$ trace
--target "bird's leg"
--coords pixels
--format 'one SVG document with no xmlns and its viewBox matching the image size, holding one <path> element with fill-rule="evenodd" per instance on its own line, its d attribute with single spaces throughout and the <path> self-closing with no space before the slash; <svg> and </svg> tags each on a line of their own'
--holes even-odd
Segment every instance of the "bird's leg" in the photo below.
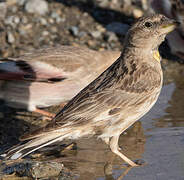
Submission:
<svg viewBox="0 0 184 180">
<path fill-rule="evenodd" d="M 130 166 L 134 167 L 139 165 L 135 163 L 128 158 L 120 152 L 119 152 L 118 148 L 119 149 L 118 143 L 119 137 L 119 135 L 115 136 L 114 136 L 111 138 L 109 143 L 111 151 L 122 158 L 125 162 L 127 162 Z"/>
<path fill-rule="evenodd" d="M 109 145 L 110 139 L 109 137 L 106 137 L 102 139 L 107 145 Z M 123 149 L 118 146 L 118 149 L 119 151 Z"/>
<path fill-rule="evenodd" d="M 38 113 L 44 116 L 45 116 L 49 117 L 47 118 L 51 120 L 54 116 L 55 118 L 55 114 L 53 113 L 48 112 L 37 108 L 34 112 Z"/>
</svg>

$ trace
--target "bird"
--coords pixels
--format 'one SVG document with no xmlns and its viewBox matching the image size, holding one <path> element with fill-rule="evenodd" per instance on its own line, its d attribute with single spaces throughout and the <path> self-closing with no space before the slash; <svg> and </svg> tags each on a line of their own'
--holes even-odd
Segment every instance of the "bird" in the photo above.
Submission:
<svg viewBox="0 0 184 180">
<path fill-rule="evenodd" d="M 150 7 L 154 10 L 154 12 L 163 14 L 169 18 L 175 19 L 179 24 L 177 28 L 171 33 L 167 36 L 168 43 L 171 50 L 171 53 L 177 56 L 182 59 L 184 59 L 184 19 L 184 1 L 180 0 L 149 0 Z"/>
<path fill-rule="evenodd" d="M 87 85 L 99 75 L 120 56 L 120 52 L 107 50 L 101 51 L 96 51 L 80 46 L 76 47 L 70 46 L 59 45 L 55 47 L 47 47 L 24 54 L 17 58 L 1 58 L 0 63 L 0 99 L 5 101 L 6 105 L 15 108 L 24 109 L 32 112 L 33 111 L 50 118 L 54 117 L 56 115 L 41 109 L 43 108 L 55 105 L 63 104 L 71 99 Z"/>
<path fill-rule="evenodd" d="M 163 77 L 161 65 L 161 58 L 158 51 L 158 47 L 164 40 L 166 35 L 176 27 L 176 22 L 160 14 L 155 14 L 148 16 L 139 18 L 138 21 L 133 24 L 126 35 L 120 57 L 100 75 L 82 90 L 65 105 L 47 125 L 24 135 L 20 139 L 23 143 L 3 153 L 4 158 L 12 160 L 19 159 L 43 147 L 66 140 L 75 140 L 84 137 L 89 138 L 93 136 L 105 142 L 110 147 L 111 151 L 121 158 L 133 168 L 139 165 L 121 153 L 118 145 L 119 135 L 123 132 L 150 110 L 157 100 L 162 87 Z"/>
</svg>

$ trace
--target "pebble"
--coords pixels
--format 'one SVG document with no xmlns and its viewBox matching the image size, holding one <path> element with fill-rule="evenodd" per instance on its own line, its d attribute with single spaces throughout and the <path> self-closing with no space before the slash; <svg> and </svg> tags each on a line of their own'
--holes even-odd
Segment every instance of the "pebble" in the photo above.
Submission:
<svg viewBox="0 0 184 180">
<path fill-rule="evenodd" d="M 26 2 L 28 0 L 17 0 L 17 4 L 21 6 L 23 6 Z"/>
<path fill-rule="evenodd" d="M 14 16 L 8 16 L 4 21 L 6 25 L 9 25 L 15 28 L 16 26 L 16 24 L 14 22 Z"/>
<path fill-rule="evenodd" d="M 59 17 L 59 16 L 56 12 L 52 12 L 50 16 L 55 19 Z"/>
<path fill-rule="evenodd" d="M 143 14 L 144 14 L 142 10 L 138 9 L 135 8 L 133 11 L 133 15 L 135 18 L 139 18 L 143 16 Z"/>
<path fill-rule="evenodd" d="M 106 29 L 101 25 L 97 25 L 96 28 L 97 30 L 103 33 L 104 32 L 106 32 Z"/>
<path fill-rule="evenodd" d="M 66 22 L 65 21 L 67 20 L 65 18 L 57 17 L 56 19 L 56 23 Z"/>
<path fill-rule="evenodd" d="M 16 4 L 18 0 L 6 0 L 6 4 L 9 6 L 15 5 Z"/>
<path fill-rule="evenodd" d="M 24 16 L 23 16 L 21 20 L 23 24 L 27 24 L 28 22 L 28 18 Z"/>
<path fill-rule="evenodd" d="M 12 6 L 11 8 L 11 12 L 16 13 L 18 11 L 18 7 L 16 6 Z"/>
<path fill-rule="evenodd" d="M 25 10 L 30 13 L 34 13 L 42 15 L 44 15 L 49 12 L 48 3 L 44 0 L 28 0 L 27 2 L 26 0 L 25 6 Z"/>
<path fill-rule="evenodd" d="M 95 31 L 91 32 L 92 37 L 97 38 L 99 38 L 101 36 L 101 32 L 99 31 Z"/>
<path fill-rule="evenodd" d="M 81 38 L 85 37 L 87 34 L 85 31 L 80 31 L 82 32 L 79 32 L 78 36 Z"/>
<path fill-rule="evenodd" d="M 47 31 L 43 31 L 42 34 L 44 36 L 48 36 L 49 34 L 49 32 Z"/>
<path fill-rule="evenodd" d="M 4 19 L 6 15 L 7 11 L 7 6 L 5 2 L 1 2 L 0 5 L 0 19 Z"/>
<path fill-rule="evenodd" d="M 17 4 L 18 5 L 23 6 L 24 5 L 26 1 L 29 1 L 27 0 L 6 0 L 7 5 L 10 6 Z"/>
<path fill-rule="evenodd" d="M 13 21 L 17 24 L 21 23 L 20 22 L 20 18 L 18 16 L 14 16 Z"/>
<path fill-rule="evenodd" d="M 43 25 L 47 25 L 47 20 L 44 18 L 39 18 L 40 23 Z"/>
<path fill-rule="evenodd" d="M 115 33 L 121 35 L 125 35 L 127 32 L 129 28 L 129 25 L 118 22 L 113 22 L 109 24 L 106 26 L 106 28 L 107 30 Z"/>
<path fill-rule="evenodd" d="M 106 32 L 105 34 L 105 38 L 108 42 L 117 41 L 118 41 L 118 39 L 115 33 L 113 32 Z"/>
<path fill-rule="evenodd" d="M 54 20 L 51 18 L 49 18 L 48 21 L 51 25 L 52 24 L 54 23 Z"/>
<path fill-rule="evenodd" d="M 11 32 L 7 32 L 7 41 L 12 44 L 15 42 L 15 38 Z"/>
<path fill-rule="evenodd" d="M 56 33 L 58 30 L 56 26 L 52 26 L 51 28 L 51 32 Z"/>
<path fill-rule="evenodd" d="M 78 27 L 74 26 L 71 26 L 69 29 L 69 31 L 73 34 L 71 35 L 77 36 L 79 32 L 79 31 Z"/>
</svg>

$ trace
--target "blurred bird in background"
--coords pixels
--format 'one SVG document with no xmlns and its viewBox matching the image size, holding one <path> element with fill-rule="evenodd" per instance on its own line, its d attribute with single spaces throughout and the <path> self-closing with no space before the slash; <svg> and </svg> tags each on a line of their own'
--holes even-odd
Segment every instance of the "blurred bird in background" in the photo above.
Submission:
<svg viewBox="0 0 184 180">
<path fill-rule="evenodd" d="M 52 117 L 55 115 L 39 108 L 43 108 L 64 103 L 68 101 L 73 97 L 90 82 L 94 80 L 97 77 L 120 56 L 120 52 L 116 51 L 103 51 L 99 52 L 82 47 L 62 46 L 57 46 L 59 47 L 46 48 L 28 53 L 19 57 L 15 59 L 11 58 L 1 59 L 0 62 L 0 99 L 4 100 L 7 105 L 11 107 L 18 108 L 22 108 L 30 111 L 34 111 L 48 117 Z"/>
</svg>

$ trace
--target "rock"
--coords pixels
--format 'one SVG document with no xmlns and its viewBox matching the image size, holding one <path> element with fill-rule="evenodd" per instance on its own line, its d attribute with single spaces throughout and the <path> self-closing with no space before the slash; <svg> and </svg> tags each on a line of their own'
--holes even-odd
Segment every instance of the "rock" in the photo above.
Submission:
<svg viewBox="0 0 184 180">
<path fill-rule="evenodd" d="M 106 29 L 101 25 L 97 25 L 96 28 L 97 30 L 101 32 L 101 33 L 106 32 Z"/>
<path fill-rule="evenodd" d="M 8 16 L 4 21 L 6 25 L 10 25 L 13 26 L 14 25 L 13 21 L 13 17 L 15 16 Z"/>
<path fill-rule="evenodd" d="M 21 19 L 21 21 L 23 24 L 27 24 L 28 22 L 28 18 L 25 16 L 24 15 Z"/>
<path fill-rule="evenodd" d="M 28 0 L 17 0 L 17 4 L 21 6 L 23 6 L 26 2 Z"/>
<path fill-rule="evenodd" d="M 10 6 L 17 4 L 18 5 L 23 6 L 27 0 L 6 0 L 7 5 Z"/>
<path fill-rule="evenodd" d="M 66 22 L 65 21 L 66 19 L 65 18 L 57 17 L 56 19 L 56 23 Z"/>
<path fill-rule="evenodd" d="M 79 32 L 79 31 L 78 27 L 74 26 L 71 26 L 69 29 L 69 31 L 73 34 L 71 35 L 77 36 Z"/>
<path fill-rule="evenodd" d="M 114 41 L 114 42 L 118 41 L 118 39 L 115 33 L 113 32 L 106 32 L 105 36 L 105 40 L 106 38 L 107 42 L 111 42 Z"/>
<path fill-rule="evenodd" d="M 129 25 L 118 22 L 113 22 L 109 24 L 106 26 L 106 28 L 107 30 L 118 34 L 121 35 L 125 35 L 127 32 L 129 28 Z"/>
<path fill-rule="evenodd" d="M 1 2 L 0 5 L 0 19 L 4 19 L 6 15 L 7 11 L 7 6 L 5 2 Z"/>
<path fill-rule="evenodd" d="M 52 12 L 51 15 L 51 17 L 55 19 L 59 17 L 58 13 L 54 12 Z"/>
<path fill-rule="evenodd" d="M 135 18 L 139 18 L 143 16 L 143 14 L 144 14 L 142 10 L 135 8 L 133 11 L 133 15 Z"/>
<path fill-rule="evenodd" d="M 95 31 L 91 32 L 92 37 L 97 38 L 99 38 L 101 36 L 101 32 L 99 31 Z"/>
<path fill-rule="evenodd" d="M 39 18 L 40 23 L 43 25 L 47 25 L 47 20 L 46 19 L 41 17 L 42 18 Z"/>
<path fill-rule="evenodd" d="M 49 18 L 48 21 L 51 25 L 52 24 L 54 23 L 54 20 L 51 18 Z"/>
<path fill-rule="evenodd" d="M 44 36 L 48 36 L 49 34 L 49 32 L 47 31 L 43 31 L 42 34 Z"/>
<path fill-rule="evenodd" d="M 48 3 L 44 0 L 28 0 L 27 2 L 26 0 L 25 9 L 26 11 L 30 13 L 34 13 L 42 15 L 44 15 L 49 12 Z"/>
<path fill-rule="evenodd" d="M 79 32 L 78 36 L 81 38 L 85 37 L 87 34 L 86 32 L 82 31 L 80 32 Z"/>
<path fill-rule="evenodd" d="M 21 23 L 20 22 L 20 18 L 17 16 L 9 16 L 9 17 L 4 20 L 6 21 L 4 21 L 6 25 L 10 25 L 15 28 L 17 24 Z"/>
<path fill-rule="evenodd" d="M 18 7 L 16 6 L 12 6 L 11 8 L 11 12 L 16 13 L 18 11 Z"/>
<path fill-rule="evenodd" d="M 20 22 L 20 18 L 18 16 L 14 16 L 14 20 L 13 18 L 14 23 L 19 24 Z"/>
<path fill-rule="evenodd" d="M 58 30 L 56 26 L 52 26 L 50 30 L 52 33 L 57 33 L 58 31 Z"/>
<path fill-rule="evenodd" d="M 17 0 L 6 0 L 6 4 L 9 6 L 15 5 L 17 2 Z"/>
<path fill-rule="evenodd" d="M 11 44 L 13 44 L 15 42 L 15 38 L 11 32 L 7 32 L 7 41 Z"/>
</svg>

